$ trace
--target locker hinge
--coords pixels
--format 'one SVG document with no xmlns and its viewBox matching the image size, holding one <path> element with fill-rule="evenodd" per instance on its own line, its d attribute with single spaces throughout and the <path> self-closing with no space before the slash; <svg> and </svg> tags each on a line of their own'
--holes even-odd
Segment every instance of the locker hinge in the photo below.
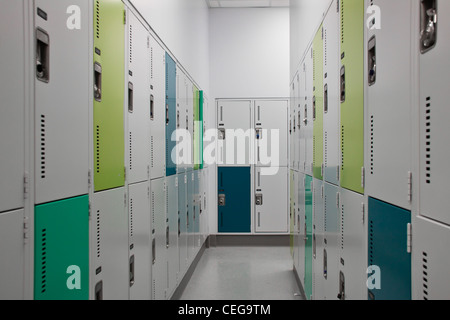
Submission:
<svg viewBox="0 0 450 320">
<path fill-rule="evenodd" d="M 147 171 L 148 179 L 150 179 L 150 167 L 151 166 L 147 165 Z"/>
<path fill-rule="evenodd" d="M 336 176 L 338 182 L 340 179 L 340 166 L 338 165 L 336 169 Z"/>
<path fill-rule="evenodd" d="M 127 195 L 128 194 L 124 193 L 124 205 L 126 208 L 127 204 Z"/>
<path fill-rule="evenodd" d="M 324 198 L 324 185 L 322 185 L 321 188 L 321 198 Z"/>
<path fill-rule="evenodd" d="M 88 211 L 89 219 L 91 219 L 91 209 L 92 205 L 91 207 L 91 202 L 89 202 L 88 207 Z"/>
<path fill-rule="evenodd" d="M 321 167 L 321 175 L 323 178 L 324 174 L 324 165 L 322 162 Z"/>
<path fill-rule="evenodd" d="M 126 167 L 127 166 L 124 166 L 124 180 L 126 181 L 127 177 L 126 170 L 127 172 Z"/>
<path fill-rule="evenodd" d="M 24 190 L 24 199 L 28 199 L 29 187 L 29 177 L 28 172 L 25 172 L 24 177 L 23 184 L 24 182 L 23 192 Z"/>
<path fill-rule="evenodd" d="M 125 9 L 124 12 L 124 21 L 123 19 L 124 25 L 126 25 L 127 18 L 126 11 Z"/>
<path fill-rule="evenodd" d="M 364 226 L 365 222 L 365 204 L 363 203 L 361 203 L 362 219 L 362 223 Z"/>
<path fill-rule="evenodd" d="M 23 228 L 24 245 L 25 244 L 27 244 L 29 239 L 29 226 L 28 217 L 24 217 Z"/>
<path fill-rule="evenodd" d="M 407 226 L 407 253 L 411 253 L 412 251 L 412 227 L 411 223 L 408 223 Z"/>
<path fill-rule="evenodd" d="M 340 201 L 340 194 L 338 191 L 336 194 L 336 205 L 339 209 Z"/>
<path fill-rule="evenodd" d="M 365 186 L 365 169 L 363 166 L 361 169 L 361 186 L 364 190 Z"/>
<path fill-rule="evenodd" d="M 88 173 L 88 189 L 92 188 L 91 187 L 92 182 L 91 175 L 91 171 L 89 168 Z"/>
<path fill-rule="evenodd" d="M 407 183 L 408 189 L 408 193 L 407 197 L 409 203 L 410 202 L 412 201 L 412 173 L 410 170 L 408 173 L 408 179 Z"/>
</svg>

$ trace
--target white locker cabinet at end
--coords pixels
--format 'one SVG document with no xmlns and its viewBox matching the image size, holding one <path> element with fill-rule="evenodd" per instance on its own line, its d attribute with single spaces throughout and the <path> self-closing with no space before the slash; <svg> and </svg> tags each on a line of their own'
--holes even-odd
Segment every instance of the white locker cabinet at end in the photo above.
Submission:
<svg viewBox="0 0 450 320">
<path fill-rule="evenodd" d="M 288 207 L 288 168 L 271 168 L 278 171 L 275 174 L 271 172 L 267 173 L 265 170 L 269 168 L 259 168 L 255 168 L 254 182 L 255 188 L 254 200 L 255 214 L 255 233 L 287 233 L 289 224 Z"/>
<path fill-rule="evenodd" d="M 72 29 L 67 27 L 68 20 L 67 9 L 73 5 L 73 1 L 65 0 L 56 2 L 48 0 L 35 0 L 34 5 L 34 24 L 32 36 L 36 52 L 33 68 L 37 71 L 33 74 L 35 94 L 34 104 L 35 124 L 35 203 L 42 203 L 88 193 L 89 149 L 89 113 L 91 109 L 91 92 L 88 82 L 93 73 L 89 58 L 91 51 L 89 40 L 90 25 L 89 20 L 90 1 L 86 0 L 78 1 L 77 5 L 80 9 L 80 29 Z"/>
<path fill-rule="evenodd" d="M 151 148 L 150 153 L 151 179 L 157 179 L 165 176 L 165 132 L 166 120 L 165 97 L 165 51 L 157 41 L 152 37 L 150 37 L 150 117 L 151 121 L 150 128 L 151 135 L 150 148 Z"/>
<path fill-rule="evenodd" d="M 313 249 L 313 265 L 314 269 L 313 276 L 313 294 L 315 300 L 324 300 L 325 295 L 324 284 L 324 212 L 324 185 L 323 181 L 314 178 L 313 181 Z"/>
<path fill-rule="evenodd" d="M 179 230 L 178 211 L 178 175 L 174 175 L 166 178 L 166 217 L 167 223 L 166 227 L 167 229 L 166 233 L 167 261 L 168 283 L 167 294 L 166 298 L 170 298 L 177 285 L 177 279 L 179 267 L 179 262 L 178 235 Z"/>
<path fill-rule="evenodd" d="M 128 10 L 127 29 L 126 38 L 128 51 L 127 60 L 128 71 L 126 85 L 127 93 L 125 101 L 125 106 L 128 132 L 125 138 L 127 166 L 127 179 L 130 184 L 144 181 L 149 179 L 150 170 L 149 166 L 150 154 L 150 105 L 151 101 L 150 92 L 150 75 L 148 71 L 150 68 L 150 35 L 147 30 L 134 15 Z"/>
</svg>

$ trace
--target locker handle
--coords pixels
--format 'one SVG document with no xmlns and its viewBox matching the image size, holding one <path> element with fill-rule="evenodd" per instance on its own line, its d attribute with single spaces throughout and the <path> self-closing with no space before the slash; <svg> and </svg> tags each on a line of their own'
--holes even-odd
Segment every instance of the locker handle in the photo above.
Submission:
<svg viewBox="0 0 450 320">
<path fill-rule="evenodd" d="M 152 265 L 154 265 L 156 261 L 156 241 L 155 237 L 152 241 Z"/>
<path fill-rule="evenodd" d="M 376 70 L 377 66 L 376 61 L 376 39 L 375 35 L 373 36 L 372 36 L 368 43 L 368 82 L 369 86 L 371 86 L 375 84 L 376 80 Z"/>
<path fill-rule="evenodd" d="M 95 285 L 95 300 L 103 300 L 103 283 L 104 282 L 100 281 Z"/>
<path fill-rule="evenodd" d="M 177 128 L 180 128 L 180 113 L 178 109 L 177 112 Z"/>
<path fill-rule="evenodd" d="M 328 84 L 325 84 L 324 89 L 324 113 L 328 113 Z"/>
<path fill-rule="evenodd" d="M 178 222 L 178 237 L 180 237 L 181 231 L 181 220 L 179 217 Z M 180 214 L 180 212 L 177 213 Z"/>
<path fill-rule="evenodd" d="M 187 132 L 189 129 L 189 122 L 187 114 L 186 116 L 186 128 Z"/>
<path fill-rule="evenodd" d="M 301 127 L 301 114 L 299 110 L 298 112 L 298 128 L 300 131 Z M 297 107 L 300 109 L 300 106 Z"/>
<path fill-rule="evenodd" d="M 102 98 L 102 65 L 97 62 L 95 62 L 94 65 L 94 99 L 99 102 L 101 102 Z"/>
<path fill-rule="evenodd" d="M 316 119 L 316 96 L 313 96 L 313 121 L 317 120 Z"/>
<path fill-rule="evenodd" d="M 218 198 L 219 202 L 219 206 L 225 206 L 226 204 L 226 195 L 224 194 L 219 194 Z"/>
<path fill-rule="evenodd" d="M 130 277 L 129 284 L 131 288 L 134 285 L 135 281 L 135 258 L 133 254 L 130 258 L 129 265 L 129 275 Z"/>
<path fill-rule="evenodd" d="M 134 97 L 133 90 L 133 84 L 134 83 L 130 82 L 128 84 L 128 111 L 129 113 L 133 113 L 134 106 L 133 108 L 134 101 L 132 100 L 134 100 L 133 95 Z"/>
<path fill-rule="evenodd" d="M 154 97 L 152 94 L 150 97 L 150 119 L 153 120 L 154 120 Z"/>
<path fill-rule="evenodd" d="M 259 206 L 263 205 L 263 194 L 256 194 L 255 197 L 255 205 Z"/>
<path fill-rule="evenodd" d="M 327 264 L 327 252 L 325 248 L 323 250 L 323 275 L 326 280 L 327 278 L 328 273 Z"/>
<path fill-rule="evenodd" d="M 168 225 L 166 228 L 166 248 L 169 248 L 170 244 L 170 236 L 169 238 L 170 229 Z"/>
<path fill-rule="evenodd" d="M 169 116 L 169 106 L 170 105 L 166 104 L 166 123 L 167 127 L 169 124 L 169 119 L 170 121 Z"/>
<path fill-rule="evenodd" d="M 341 67 L 340 76 L 340 90 L 341 94 L 340 95 L 340 99 L 341 103 L 345 102 L 346 96 L 346 91 L 345 74 L 345 66 L 343 66 Z"/>
<path fill-rule="evenodd" d="M 258 212 L 258 227 L 262 226 L 261 225 L 260 222 L 260 218 L 261 214 L 262 213 Z"/>
<path fill-rule="evenodd" d="M 420 35 L 421 39 L 420 43 L 421 47 L 421 53 L 423 54 L 435 47 L 437 40 L 437 21 L 438 17 L 437 8 L 437 0 L 422 0 L 421 3 L 421 13 L 420 11 L 421 18 Z"/>
<path fill-rule="evenodd" d="M 304 117 L 303 122 L 305 125 L 306 127 L 308 122 L 307 117 L 308 113 L 307 108 L 307 104 L 305 104 L 304 111 Z"/>
<path fill-rule="evenodd" d="M 50 41 L 49 36 L 47 32 L 37 27 L 36 32 L 36 75 L 37 79 L 43 82 L 47 83 L 49 82 L 50 72 L 49 68 L 50 66 L 50 51 L 49 47 L 50 45 Z"/>
</svg>

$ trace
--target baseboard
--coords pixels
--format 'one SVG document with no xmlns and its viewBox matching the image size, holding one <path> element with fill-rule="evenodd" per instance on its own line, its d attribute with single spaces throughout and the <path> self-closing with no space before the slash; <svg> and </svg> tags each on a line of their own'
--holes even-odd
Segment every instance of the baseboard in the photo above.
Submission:
<svg viewBox="0 0 450 320">
<path fill-rule="evenodd" d="M 217 234 L 210 236 L 210 246 L 214 247 L 219 246 L 285 246 L 290 247 L 290 235 L 227 235 L 223 235 Z"/>
</svg>

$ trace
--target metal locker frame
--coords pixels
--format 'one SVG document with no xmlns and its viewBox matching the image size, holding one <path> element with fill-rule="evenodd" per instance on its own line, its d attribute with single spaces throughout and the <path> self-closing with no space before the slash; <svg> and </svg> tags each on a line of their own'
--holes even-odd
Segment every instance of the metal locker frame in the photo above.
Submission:
<svg viewBox="0 0 450 320">
<path fill-rule="evenodd" d="M 289 111 L 288 101 L 284 100 L 255 100 L 254 104 L 255 108 L 254 112 L 255 144 L 255 153 L 256 157 L 255 165 L 259 167 L 270 166 L 274 166 L 274 163 L 267 164 L 263 163 L 260 154 L 260 145 L 264 143 L 267 147 L 267 157 L 273 157 L 272 152 L 272 136 L 269 130 L 279 130 L 279 141 L 275 143 L 279 146 L 279 159 L 276 167 L 288 167 L 289 165 L 288 160 L 289 156 L 287 144 L 288 140 L 287 132 L 288 132 L 287 124 Z M 295 153 L 297 149 L 296 144 L 296 128 L 291 135 L 291 139 L 294 145 L 293 153 L 291 153 L 294 158 L 294 165 L 293 169 L 296 170 L 297 163 Z"/>
<path fill-rule="evenodd" d="M 193 88 L 193 148 L 194 170 L 200 170 L 200 137 L 202 125 L 198 125 L 201 120 L 200 109 L 200 91 L 194 83 Z"/>
<path fill-rule="evenodd" d="M 94 15 L 100 17 L 94 21 L 94 100 L 93 104 L 94 112 L 94 151 L 94 192 L 125 186 L 125 163 L 124 120 L 125 45 L 124 4 L 121 0 L 106 1 L 94 0 Z"/>
<path fill-rule="evenodd" d="M 339 127 L 340 119 L 339 76 L 340 61 L 339 56 L 340 51 L 339 18 L 340 20 L 339 11 L 334 9 L 338 0 L 334 0 L 328 11 L 324 19 L 323 25 L 324 31 L 324 114 L 323 118 L 324 144 L 324 180 L 335 185 L 339 185 L 340 143 L 340 131 Z"/>
<path fill-rule="evenodd" d="M 172 136 L 176 131 L 176 68 L 177 70 L 176 62 L 166 51 L 165 58 L 165 66 L 166 70 L 165 73 L 166 77 L 165 82 L 166 83 L 165 90 L 165 108 L 166 138 L 165 136 L 166 144 L 165 149 L 166 165 L 166 176 L 171 176 L 176 174 L 177 167 L 176 163 L 172 158 L 172 153 L 176 148 L 176 142 L 172 140 Z"/>
<path fill-rule="evenodd" d="M 314 130 L 313 111 L 313 58 L 312 54 L 313 48 L 310 46 L 305 57 L 305 103 L 304 110 L 308 111 L 304 117 L 303 122 L 305 137 L 305 174 L 312 176 L 313 174 L 313 134 Z"/>
<path fill-rule="evenodd" d="M 285 233 L 289 232 L 289 218 L 286 214 L 290 208 L 287 207 L 288 183 L 288 168 L 279 166 L 277 175 L 263 175 L 260 167 L 254 167 L 254 178 L 255 198 L 253 203 L 254 207 L 254 222 L 255 220 L 254 233 Z M 295 181 L 291 181 L 292 189 L 291 196 L 293 200 L 293 210 L 290 217 L 292 222 L 296 215 L 296 197 L 295 190 L 297 190 Z M 293 170 L 290 172 L 295 176 L 297 172 Z M 292 228 L 290 231 L 293 232 Z"/>
<path fill-rule="evenodd" d="M 26 1 L 2 1 L 2 9 L 0 13 L 0 26 L 3 31 L 0 35 L 0 40 L 2 44 L 0 48 L 0 55 L 3 61 L 2 72 L 0 79 L 0 95 L 2 99 L 2 108 L 0 108 L 0 147 L 2 158 L 0 166 L 0 212 L 11 210 L 24 207 L 25 150 L 26 121 L 25 116 L 30 93 L 26 87 L 26 80 L 27 75 L 25 65 L 27 48 L 25 39 L 26 29 L 25 18 Z"/>
<path fill-rule="evenodd" d="M 179 214 L 178 219 L 179 223 L 178 236 L 179 262 L 179 280 L 183 277 L 188 267 L 188 249 L 187 210 L 187 173 L 183 173 L 178 175 L 178 210 Z"/>
<path fill-rule="evenodd" d="M 203 168 L 208 168 L 210 164 L 206 161 L 204 156 L 205 152 L 206 149 L 209 144 L 207 141 L 205 144 L 206 138 L 205 140 L 207 130 L 211 129 L 210 128 L 210 109 L 209 100 L 207 95 L 203 90 L 203 136 L 202 140 L 203 146 Z"/>
<path fill-rule="evenodd" d="M 150 39 L 150 95 L 150 113 L 151 125 L 150 130 L 151 134 L 150 149 L 151 180 L 164 177 L 166 173 L 165 154 L 165 138 L 166 134 L 165 129 L 166 126 L 165 121 L 165 69 L 165 52 L 161 45 L 151 36 Z"/>
<path fill-rule="evenodd" d="M 313 177 L 313 265 L 314 269 L 313 276 L 313 295 L 315 300 L 324 300 L 325 296 L 324 281 L 323 272 L 319 272 L 323 270 L 324 256 L 324 227 L 325 223 L 324 216 L 324 182 Z"/>
<path fill-rule="evenodd" d="M 166 178 L 151 180 L 151 207 L 153 227 L 152 234 L 153 234 L 152 245 L 153 250 L 152 269 L 152 294 L 153 300 L 164 300 L 168 299 L 167 293 L 168 285 L 168 272 L 167 233 L 168 228 L 166 214 Z"/>
<path fill-rule="evenodd" d="M 298 258 L 299 250 L 299 221 L 300 223 L 299 212 L 300 212 L 299 205 L 300 205 L 298 201 L 299 199 L 298 195 L 299 191 L 299 186 L 298 181 L 300 173 L 294 170 L 294 192 L 293 194 L 295 202 L 294 207 L 293 216 L 291 220 L 291 230 L 292 252 L 293 264 L 296 270 L 299 268 L 299 256 Z"/>
<path fill-rule="evenodd" d="M 0 300 L 21 300 L 25 298 L 24 286 L 25 284 L 25 257 L 24 234 L 24 229 L 25 213 L 24 209 L 0 213 L 0 254 L 2 258 L 2 262 L 0 265 Z"/>
<path fill-rule="evenodd" d="M 130 277 L 129 285 L 130 287 L 130 300 L 151 300 L 151 270 L 152 248 L 151 244 L 152 238 L 152 223 L 150 217 L 150 183 L 147 181 L 141 183 L 133 184 L 128 186 L 128 208 L 129 242 L 129 255 Z"/>
<path fill-rule="evenodd" d="M 340 118 L 341 128 L 340 127 L 341 146 L 340 186 L 352 191 L 364 194 L 364 188 L 362 184 L 361 178 L 364 173 L 364 92 L 364 65 L 364 46 L 360 45 L 364 43 L 365 23 L 365 10 L 363 1 L 348 0 L 340 0 L 341 24 L 341 67 L 340 71 L 341 97 Z"/>
<path fill-rule="evenodd" d="M 178 272 L 179 268 L 178 234 L 178 175 L 174 175 L 166 178 L 166 214 L 168 233 L 168 239 L 166 239 L 167 255 L 168 281 L 167 298 L 170 298 L 177 285 Z"/>
<path fill-rule="evenodd" d="M 126 87 L 128 94 L 126 99 L 125 108 L 127 116 L 127 134 L 125 138 L 126 143 L 127 175 L 127 180 L 130 184 L 144 181 L 149 179 L 150 143 L 150 75 L 148 71 L 150 68 L 150 36 L 148 31 L 145 27 L 132 12 L 128 9 L 127 32 L 125 36 L 127 45 L 127 64 L 128 72 L 127 76 Z"/>
<path fill-rule="evenodd" d="M 314 124 L 313 129 L 313 175 L 315 179 L 323 180 L 323 133 L 324 95 L 323 84 L 324 80 L 323 69 L 323 46 L 324 48 L 323 39 L 324 34 L 323 25 L 321 25 L 318 30 L 313 41 L 312 49 L 313 51 L 313 99 L 312 103 L 313 107 L 312 114 Z"/>
<path fill-rule="evenodd" d="M 305 250 L 304 263 L 304 280 L 303 284 L 306 297 L 307 300 L 311 300 L 313 297 L 313 280 L 314 276 L 313 259 L 313 194 L 313 179 L 310 175 L 305 175 L 304 185 L 305 199 L 305 209 L 304 238 L 304 246 Z"/>
<path fill-rule="evenodd" d="M 90 91 L 87 82 L 91 75 L 92 69 L 89 58 L 90 21 L 89 20 L 90 2 L 86 0 L 77 3 L 81 13 L 79 18 L 80 29 L 72 30 L 67 27 L 68 16 L 64 14 L 74 1 L 66 0 L 60 1 L 55 5 L 54 1 L 46 0 L 34 0 L 34 27 L 32 32 L 36 53 L 33 67 L 37 72 L 33 74 L 34 84 L 34 96 L 35 182 L 35 203 L 44 203 L 88 193 L 87 177 L 89 170 L 89 134 Z M 66 63 L 69 61 L 76 61 L 76 63 Z"/>
</svg>

